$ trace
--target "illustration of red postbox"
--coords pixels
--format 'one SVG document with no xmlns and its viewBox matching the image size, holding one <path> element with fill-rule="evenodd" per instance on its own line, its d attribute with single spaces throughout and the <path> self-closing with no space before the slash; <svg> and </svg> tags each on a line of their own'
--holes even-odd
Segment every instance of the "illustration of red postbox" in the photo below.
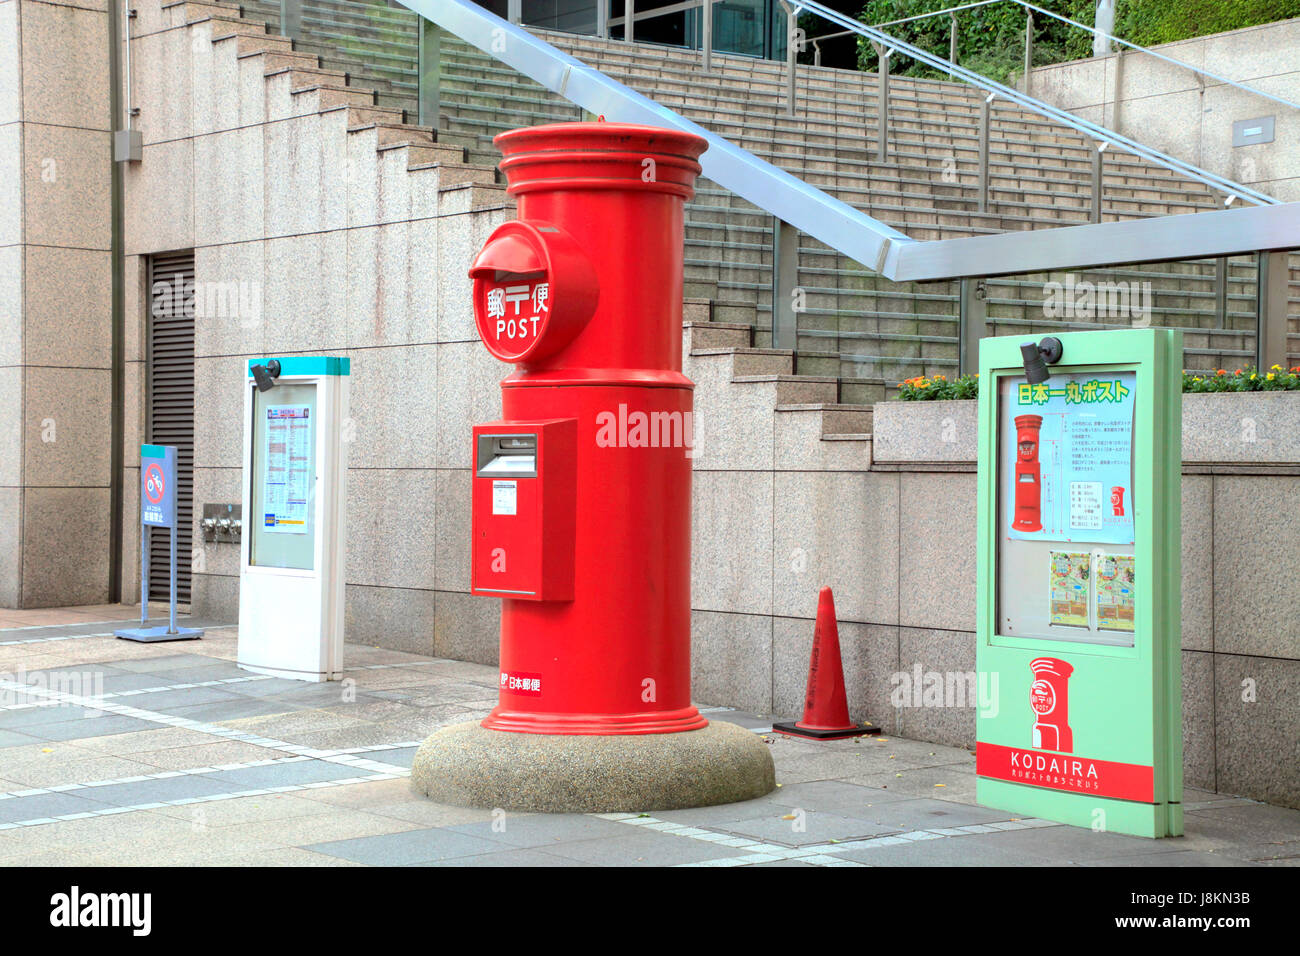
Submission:
<svg viewBox="0 0 1300 956">
<path fill-rule="evenodd" d="M 693 133 L 596 121 L 511 130 L 496 137 L 510 194 L 518 200 L 518 219 L 495 229 L 470 269 L 476 329 L 490 353 L 516 368 L 502 383 L 502 420 L 474 427 L 471 592 L 502 599 L 499 704 L 481 724 L 491 730 L 544 734 L 651 734 L 693 730 L 707 726 L 690 697 L 690 559 L 692 384 L 681 372 L 684 214 L 707 142 Z"/>
<path fill-rule="evenodd" d="M 1120 517 L 1125 516 L 1123 496 L 1124 496 L 1124 488 L 1121 486 L 1114 486 L 1111 490 L 1111 500 L 1113 516 Z"/>
<path fill-rule="evenodd" d="M 1032 744 L 1033 748 L 1068 753 L 1073 752 L 1072 732 L 1068 722 L 1068 680 L 1073 671 L 1073 666 L 1063 661 L 1051 658 L 1038 658 L 1029 663 L 1035 677 L 1030 690 L 1030 702 L 1037 719 L 1032 728 Z"/>
<path fill-rule="evenodd" d="M 1026 532 L 1042 531 L 1041 516 L 1041 478 L 1039 458 L 1039 442 L 1042 417 L 1037 415 L 1021 415 L 1014 419 L 1017 430 L 1017 451 L 1015 475 L 1014 518 L 1012 526 L 1015 530 Z"/>
</svg>

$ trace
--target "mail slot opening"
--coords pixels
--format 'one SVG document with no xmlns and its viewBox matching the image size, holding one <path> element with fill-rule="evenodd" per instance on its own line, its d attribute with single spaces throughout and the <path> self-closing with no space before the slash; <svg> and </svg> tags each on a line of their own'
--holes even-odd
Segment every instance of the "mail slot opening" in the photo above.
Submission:
<svg viewBox="0 0 1300 956">
<path fill-rule="evenodd" d="M 533 477 L 537 475 L 536 435 L 479 435 L 478 459 L 479 465 L 477 473 L 479 477 L 508 476 L 514 478 Z"/>
</svg>

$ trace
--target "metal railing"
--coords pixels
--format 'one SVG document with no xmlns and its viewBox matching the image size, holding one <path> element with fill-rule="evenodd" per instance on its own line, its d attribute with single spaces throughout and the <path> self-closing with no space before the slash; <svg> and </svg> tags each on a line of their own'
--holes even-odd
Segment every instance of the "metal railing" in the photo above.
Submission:
<svg viewBox="0 0 1300 956">
<path fill-rule="evenodd" d="M 1059 227 L 946 240 L 917 241 L 791 175 L 556 48 L 518 26 L 509 24 L 468 0 L 403 0 L 403 5 L 589 113 L 617 122 L 642 123 L 687 131 L 703 137 L 709 145 L 702 158 L 703 176 L 772 216 L 772 345 L 791 349 L 800 321 L 789 309 L 791 285 L 798 281 L 799 233 L 803 233 L 892 283 L 963 280 L 959 326 L 964 355 L 973 354 L 969 345 L 988 329 L 979 316 L 978 284 L 989 277 L 1246 255 L 1261 257 L 1258 327 L 1252 338 L 1260 364 L 1286 363 L 1288 250 L 1300 249 L 1300 205 L 1278 205 L 1270 199 L 1258 206 L 1198 214 Z M 824 10 L 813 0 L 805 0 L 804 6 Z"/>
<path fill-rule="evenodd" d="M 1276 203 L 1273 197 L 1140 143 L 1100 125 L 1081 118 L 960 66 L 957 62 L 958 12 L 1005 2 L 1014 2 L 1026 10 L 1024 58 L 1027 77 L 1033 63 L 1033 15 L 1037 12 L 1093 34 L 1100 32 L 1022 0 L 981 0 L 870 26 L 812 0 L 777 0 L 786 13 L 787 32 L 783 114 L 792 118 L 798 115 L 797 58 L 809 42 L 814 46 L 814 65 L 820 65 L 820 40 L 855 35 L 868 39 L 878 54 L 877 88 L 876 161 L 890 161 L 890 55 L 899 51 L 956 80 L 983 90 L 987 95 L 980 108 L 977 169 L 980 212 L 988 211 L 991 107 L 1000 98 L 1092 139 L 1096 149 L 1090 160 L 1091 222 L 1102 221 L 1104 201 L 1104 152 L 1113 146 L 1223 194 L 1226 207 L 1241 199 L 1260 205 Z M 624 42 L 633 42 L 636 22 L 701 8 L 701 66 L 705 73 L 713 71 L 712 21 L 714 0 L 689 0 L 649 11 L 636 12 L 634 0 L 626 0 L 624 17 L 611 17 L 612 0 L 595 0 L 598 37 L 608 38 L 610 28 L 624 26 Z M 951 17 L 949 56 L 946 60 L 883 31 L 883 27 L 900 25 L 943 15 Z M 1298 109 L 1299 105 L 1103 33 L 1116 42 L 1211 79 Z M 812 14 L 844 29 L 808 40 L 796 25 L 800 13 Z M 522 0 L 510 0 L 509 20 L 518 25 L 522 17 Z"/>
<path fill-rule="evenodd" d="M 887 91 L 881 97 L 887 98 L 888 78 L 887 62 L 890 52 L 901 52 L 935 69 L 950 72 L 954 79 L 978 88 L 990 95 L 988 101 L 999 97 L 1096 140 L 1101 149 L 1114 145 L 1140 158 L 1227 194 L 1230 204 L 1235 196 L 1261 205 L 1277 203 L 1272 197 L 1144 145 L 1109 129 L 1076 116 L 906 42 L 879 29 L 862 24 L 813 0 L 798 0 L 798 5 L 789 11 L 792 22 L 799 12 L 811 13 L 874 42 L 881 51 L 880 85 Z M 887 112 L 879 118 L 878 127 L 887 127 Z M 879 135 L 881 140 L 887 140 L 887 133 Z"/>
</svg>

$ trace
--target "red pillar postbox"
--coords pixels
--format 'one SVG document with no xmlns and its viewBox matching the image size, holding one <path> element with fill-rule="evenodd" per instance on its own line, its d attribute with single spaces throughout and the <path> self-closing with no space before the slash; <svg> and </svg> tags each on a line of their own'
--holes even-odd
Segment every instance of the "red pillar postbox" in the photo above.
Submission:
<svg viewBox="0 0 1300 956">
<path fill-rule="evenodd" d="M 1042 530 L 1041 517 L 1041 478 L 1039 458 L 1039 442 L 1042 417 L 1037 415 L 1017 416 L 1014 421 L 1017 431 L 1017 456 L 1015 472 L 1014 520 L 1012 527 L 1019 531 L 1034 532 Z"/>
<path fill-rule="evenodd" d="M 518 199 L 518 218 L 494 231 L 470 269 L 477 331 L 491 354 L 517 367 L 502 383 L 503 420 L 473 428 L 471 591 L 502 600 L 499 704 L 481 724 L 487 729 L 542 734 L 642 734 L 695 730 L 707 725 L 690 700 L 690 503 L 693 384 L 681 373 L 684 213 L 707 141 L 690 133 L 597 121 L 513 130 L 496 137 L 510 194 Z"/>
<path fill-rule="evenodd" d="M 1037 717 L 1032 729 L 1032 744 L 1033 748 L 1068 753 L 1073 752 L 1072 731 L 1069 725 L 1068 706 L 1068 680 L 1073 671 L 1073 666 L 1064 661 L 1052 658 L 1038 658 L 1029 663 L 1035 677 L 1030 690 L 1031 705 Z"/>
</svg>

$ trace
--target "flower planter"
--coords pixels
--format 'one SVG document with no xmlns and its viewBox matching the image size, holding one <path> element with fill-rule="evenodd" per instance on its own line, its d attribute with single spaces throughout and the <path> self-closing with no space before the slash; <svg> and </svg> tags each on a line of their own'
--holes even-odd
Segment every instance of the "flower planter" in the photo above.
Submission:
<svg viewBox="0 0 1300 956">
<path fill-rule="evenodd" d="M 1300 465 L 1300 391 L 1187 394 L 1183 395 L 1183 460 L 1188 465 Z M 873 462 L 885 465 L 971 465 L 977 460 L 977 402 L 972 400 L 946 401 L 892 401 L 876 403 L 873 410 Z"/>
</svg>

